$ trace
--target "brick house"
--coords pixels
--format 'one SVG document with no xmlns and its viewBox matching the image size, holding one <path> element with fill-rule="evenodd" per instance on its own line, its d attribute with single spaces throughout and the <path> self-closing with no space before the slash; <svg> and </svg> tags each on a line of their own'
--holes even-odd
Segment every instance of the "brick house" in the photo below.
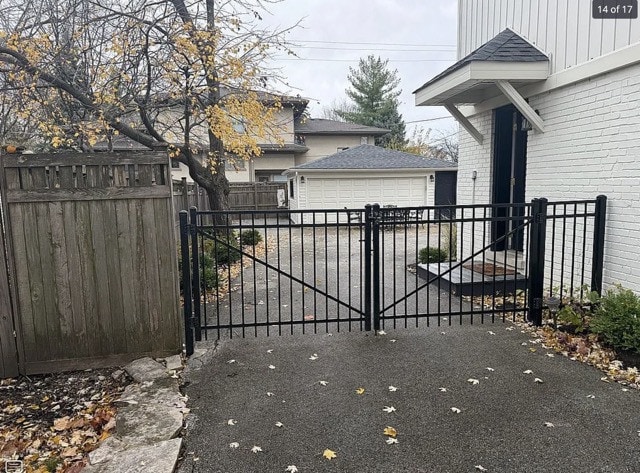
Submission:
<svg viewBox="0 0 640 473">
<path fill-rule="evenodd" d="M 635 190 L 640 183 L 640 142 L 635 134 L 640 130 L 640 22 L 636 19 L 593 19 L 591 2 L 564 0 L 505 0 L 498 2 L 459 0 L 458 37 L 458 62 L 427 82 L 414 92 L 417 106 L 444 106 L 460 124 L 459 143 L 458 204 L 472 204 L 528 202 L 537 196 L 555 200 L 591 199 L 600 194 L 608 196 L 604 268 L 604 285 L 619 283 L 640 292 L 640 195 Z"/>
</svg>

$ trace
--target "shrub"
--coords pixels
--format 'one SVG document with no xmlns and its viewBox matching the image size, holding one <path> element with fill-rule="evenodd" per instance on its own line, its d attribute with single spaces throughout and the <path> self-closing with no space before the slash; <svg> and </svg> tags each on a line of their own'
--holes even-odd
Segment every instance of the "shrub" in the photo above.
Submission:
<svg viewBox="0 0 640 473">
<path fill-rule="evenodd" d="M 630 290 L 618 286 L 614 289 L 610 289 L 600 300 L 599 304 L 590 323 L 591 331 L 599 335 L 600 339 L 614 348 L 640 353 L 640 298 Z"/>
<path fill-rule="evenodd" d="M 249 230 L 241 232 L 240 237 L 240 242 L 242 246 L 254 246 L 258 244 L 263 240 L 262 236 L 258 230 Z"/>
<path fill-rule="evenodd" d="M 240 261 L 241 257 L 241 253 L 238 248 L 238 241 L 236 235 L 230 235 L 228 236 L 219 236 L 216 240 L 212 241 L 212 248 L 211 255 L 217 263 L 217 265 L 226 266 Z"/>
<path fill-rule="evenodd" d="M 447 260 L 447 254 L 446 250 L 440 248 L 430 247 L 424 247 L 419 252 L 419 262 L 422 264 L 443 262 Z"/>
</svg>

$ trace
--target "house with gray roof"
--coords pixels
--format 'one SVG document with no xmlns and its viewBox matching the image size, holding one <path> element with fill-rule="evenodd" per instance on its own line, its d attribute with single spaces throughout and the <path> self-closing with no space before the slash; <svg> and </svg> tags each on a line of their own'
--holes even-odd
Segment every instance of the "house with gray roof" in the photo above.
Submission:
<svg viewBox="0 0 640 473">
<path fill-rule="evenodd" d="M 640 145 L 637 134 L 640 127 L 640 23 L 635 10 L 627 15 L 596 15 L 596 2 L 517 0 L 490 2 L 479 0 L 458 0 L 458 62 L 425 82 L 414 92 L 416 105 L 445 107 L 460 124 L 458 204 L 495 204 L 517 206 L 543 196 L 551 202 L 590 200 L 601 194 L 607 196 L 603 285 L 622 283 L 636 292 L 640 291 L 640 200 L 634 190 L 640 182 Z M 496 253 L 511 256 L 519 266 L 526 258 L 524 239 L 515 237 L 519 223 L 514 220 L 504 225 L 493 225 L 485 232 L 482 226 L 459 232 L 460 257 L 464 258 L 493 241 Z M 549 236 L 546 246 L 547 256 L 564 241 L 582 237 L 578 234 L 562 233 L 562 238 Z M 547 235 L 559 235 L 555 222 L 547 224 Z M 583 250 L 583 262 L 587 268 L 592 264 L 590 251 Z M 562 286 L 562 281 L 554 280 L 552 286 Z"/>
<path fill-rule="evenodd" d="M 377 203 L 381 205 L 414 206 L 446 205 L 455 203 L 457 164 L 438 159 L 429 158 L 367 144 L 362 144 L 286 170 L 284 174 L 288 180 L 289 210 L 321 209 L 362 209 L 367 204 Z M 294 213 L 292 219 L 299 219 L 299 215 Z"/>
</svg>

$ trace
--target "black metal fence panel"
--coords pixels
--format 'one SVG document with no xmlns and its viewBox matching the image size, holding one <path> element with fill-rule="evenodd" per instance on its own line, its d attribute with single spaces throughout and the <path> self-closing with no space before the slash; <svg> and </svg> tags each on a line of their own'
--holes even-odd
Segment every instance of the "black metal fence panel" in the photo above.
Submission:
<svg viewBox="0 0 640 473">
<path fill-rule="evenodd" d="M 196 341 L 202 338 L 370 330 L 491 322 L 521 319 L 541 324 L 545 297 L 578 298 L 590 289 L 601 291 L 606 197 L 600 196 L 597 200 L 557 202 L 535 199 L 530 203 L 397 208 L 370 205 L 362 209 L 345 209 L 290 211 L 235 211 L 199 212 L 194 208 L 181 219 L 183 281 L 185 302 L 185 326 Z"/>
</svg>

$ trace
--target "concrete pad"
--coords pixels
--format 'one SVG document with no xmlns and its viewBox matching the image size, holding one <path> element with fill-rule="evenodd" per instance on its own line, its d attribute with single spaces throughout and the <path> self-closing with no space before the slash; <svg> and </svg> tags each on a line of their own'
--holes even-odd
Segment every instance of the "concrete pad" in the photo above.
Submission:
<svg viewBox="0 0 640 473">
<path fill-rule="evenodd" d="M 89 465 L 82 471 L 88 473 L 159 473 L 173 473 L 180 451 L 182 442 L 182 438 L 177 438 L 156 443 L 157 444 L 140 446 L 128 449 L 125 455 L 113 460 L 95 465 Z"/>
<path fill-rule="evenodd" d="M 140 383 L 148 381 L 152 381 L 158 379 L 168 377 L 165 367 L 151 358 L 147 357 L 133 361 L 124 368 L 127 372 L 136 382 Z"/>
<path fill-rule="evenodd" d="M 119 409 L 116 418 L 116 433 L 119 439 L 129 445 L 137 445 L 153 443 L 171 439 L 177 436 L 181 432 L 183 425 L 183 416 L 179 409 L 157 404 L 148 404 L 143 404 L 130 405 L 124 408 Z"/>
</svg>

